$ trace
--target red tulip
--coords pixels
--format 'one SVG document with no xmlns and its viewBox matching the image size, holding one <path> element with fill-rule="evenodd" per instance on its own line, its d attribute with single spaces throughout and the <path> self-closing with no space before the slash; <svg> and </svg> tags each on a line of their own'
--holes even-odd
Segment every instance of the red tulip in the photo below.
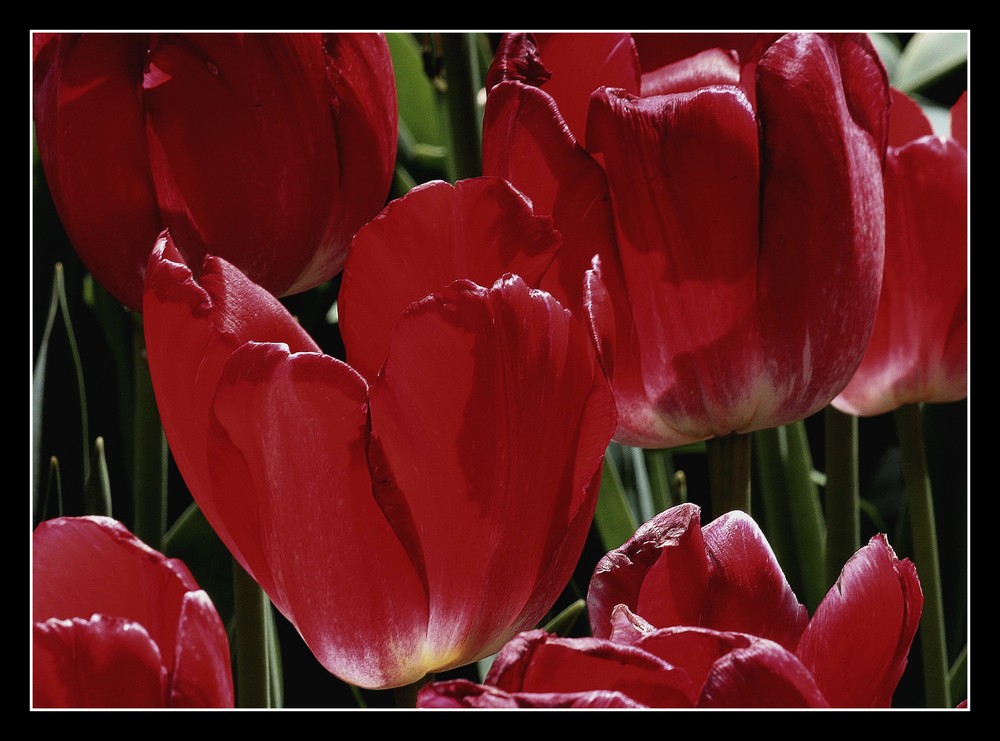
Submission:
<svg viewBox="0 0 1000 741">
<path fill-rule="evenodd" d="M 598 564 L 587 599 L 595 638 L 560 638 L 538 631 L 523 633 L 507 644 L 495 660 L 483 686 L 463 681 L 435 683 L 421 690 L 419 705 L 426 707 L 888 707 L 905 665 L 921 613 L 922 595 L 914 566 L 907 560 L 899 561 L 883 536 L 877 536 L 851 558 L 811 620 L 788 587 L 762 534 L 748 515 L 735 511 L 701 529 L 695 505 L 681 505 L 658 515 Z"/>
<path fill-rule="evenodd" d="M 878 415 L 912 403 L 957 401 L 967 396 L 968 284 L 968 214 L 967 93 L 963 95 L 952 110 L 952 138 L 934 136 L 926 118 L 916 103 L 894 89 L 885 179 L 886 237 L 884 276 L 874 330 L 864 358 L 850 383 L 832 403 L 841 410 L 858 415 Z"/>
<path fill-rule="evenodd" d="M 223 625 L 208 595 L 198 587 L 184 563 L 167 558 L 142 543 L 117 521 L 103 517 L 59 518 L 41 523 L 33 534 L 33 703 L 35 707 L 233 707 L 233 690 L 228 643 Z"/>
<path fill-rule="evenodd" d="M 613 631 L 612 613 L 620 603 L 656 627 L 695 626 L 716 631 L 735 631 L 768 639 L 793 652 L 812 674 L 820 690 L 832 706 L 849 707 L 887 706 L 906 665 L 908 651 L 919 621 L 923 599 L 915 569 L 909 560 L 899 561 L 883 536 L 876 536 L 847 562 L 839 579 L 810 618 L 789 587 L 763 534 L 749 516 L 736 510 L 701 528 L 698 507 L 688 504 L 669 509 L 641 527 L 630 540 L 604 557 L 595 570 L 588 596 L 588 607 L 595 636 L 608 637 Z"/>
<path fill-rule="evenodd" d="M 274 298 L 221 259 L 207 257 L 197 282 L 168 236 L 163 236 L 152 253 L 147 273 L 144 323 L 152 379 L 167 438 L 194 497 L 227 546 L 296 627 L 321 663 L 334 674 L 361 687 L 397 687 L 496 652 L 512 634 L 534 626 L 556 600 L 576 564 L 593 516 L 603 455 L 615 425 L 613 399 L 584 327 L 550 296 L 507 274 L 486 289 L 468 280 L 451 281 L 414 301 L 397 299 L 404 282 L 389 276 L 376 293 L 401 311 L 384 339 L 376 339 L 385 356 L 362 374 L 321 352 Z M 523 246 L 517 223 L 539 230 L 531 215 L 519 221 L 523 198 L 498 204 L 466 187 L 439 186 L 456 198 L 454 213 L 431 211 L 427 224 L 403 231 L 429 255 L 452 244 L 435 231 L 452 228 L 456 235 L 491 235 L 515 251 Z M 423 212 L 406 207 L 408 196 L 387 209 L 371 234 L 394 234 L 395 221 Z M 487 229 L 497 208 L 511 208 L 508 231 Z M 466 255 L 491 245 L 466 244 Z M 459 228 L 483 217 L 481 228 Z M 364 230 L 352 250 L 365 248 Z M 411 196 L 423 204 L 427 189 Z"/>
<path fill-rule="evenodd" d="M 90 271 L 114 295 L 130 308 L 141 310 L 143 278 L 150 248 L 162 228 L 171 228 L 193 266 L 208 252 L 225 257 L 277 296 L 302 291 L 327 280 L 341 269 L 352 234 L 385 205 L 395 160 L 397 114 L 392 64 L 384 37 L 376 34 L 96 34 L 35 34 L 34 113 L 39 150 L 53 198 L 70 239 Z"/>
<path fill-rule="evenodd" d="M 824 406 L 845 386 L 860 361 L 871 330 L 880 285 L 884 233 L 882 166 L 886 140 L 888 92 L 884 69 L 866 37 L 852 34 L 785 34 L 740 39 L 741 55 L 714 48 L 656 70 L 645 70 L 627 34 L 515 35 L 505 36 L 491 69 L 484 130 L 484 171 L 507 178 L 563 233 L 560 298 L 572 302 L 581 294 L 612 381 L 619 412 L 618 442 L 657 448 L 800 420 Z M 580 279 L 596 252 L 599 257 L 584 289 Z M 649 54 L 647 58 L 670 59 L 668 54 Z"/>
</svg>

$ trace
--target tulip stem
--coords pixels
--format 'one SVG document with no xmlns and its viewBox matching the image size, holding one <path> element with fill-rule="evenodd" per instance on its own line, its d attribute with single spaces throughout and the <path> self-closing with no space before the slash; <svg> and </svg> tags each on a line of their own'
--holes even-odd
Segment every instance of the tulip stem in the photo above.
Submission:
<svg viewBox="0 0 1000 741">
<path fill-rule="evenodd" d="M 825 507 L 827 530 L 826 565 L 827 587 L 836 582 L 844 565 L 860 547 L 860 508 L 858 454 L 858 421 L 856 416 L 842 412 L 829 405 L 825 411 L 825 464 L 826 470 Z"/>
<path fill-rule="evenodd" d="M 914 558 L 924 596 L 924 602 L 920 625 L 926 701 L 928 707 L 951 707 L 947 680 L 948 668 L 937 538 L 933 502 L 922 429 L 921 408 L 915 403 L 898 408 L 894 414 L 897 433 L 899 439 L 913 544 Z"/>
<path fill-rule="evenodd" d="M 267 640 L 265 610 L 269 609 L 269 601 L 261 588 L 234 558 L 233 565 L 234 608 L 236 623 L 235 637 L 237 706 L 241 708 L 270 708 Z"/>
<path fill-rule="evenodd" d="M 417 705 L 417 698 L 420 688 L 434 680 L 434 674 L 428 674 L 421 679 L 408 685 L 397 687 L 394 691 L 397 707 L 402 708 L 415 708 Z"/>
<path fill-rule="evenodd" d="M 166 531 L 167 507 L 167 446 L 154 395 L 146 352 L 141 315 L 133 313 L 133 343 L 134 427 L 133 510 L 134 534 L 155 550 L 162 550 L 162 538 Z"/>
<path fill-rule="evenodd" d="M 442 38 L 447 84 L 447 97 L 452 149 L 458 179 L 475 177 L 482 174 L 481 149 L 481 137 L 476 98 L 478 85 L 474 81 L 473 67 L 475 63 L 470 33 L 442 33 Z"/>
<path fill-rule="evenodd" d="M 804 421 L 799 421 L 788 425 L 755 433 L 761 490 L 767 524 L 766 533 L 773 550 L 796 593 L 811 612 L 815 609 L 827 591 L 825 580 L 825 527 L 816 483 L 812 476 L 812 461 Z"/>
<path fill-rule="evenodd" d="M 713 519 L 733 510 L 741 510 L 749 515 L 751 506 L 750 487 L 751 457 L 751 438 L 749 434 L 735 433 L 727 436 L 712 438 L 706 442 L 709 470 L 709 481 Z"/>
</svg>

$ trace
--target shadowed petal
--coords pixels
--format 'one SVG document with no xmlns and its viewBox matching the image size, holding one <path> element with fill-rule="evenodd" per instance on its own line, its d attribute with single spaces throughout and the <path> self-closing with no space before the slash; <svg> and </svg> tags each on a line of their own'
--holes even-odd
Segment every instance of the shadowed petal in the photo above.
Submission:
<svg viewBox="0 0 1000 741">
<path fill-rule="evenodd" d="M 645 707 L 620 692 L 601 690 L 573 693 L 509 693 L 487 685 L 475 684 L 466 679 L 433 683 L 422 688 L 418 697 L 418 707 L 425 708 L 582 708 L 638 708 Z"/>
<path fill-rule="evenodd" d="M 751 638 L 748 647 L 735 649 L 721 657 L 713 666 L 704 685 L 698 707 L 715 708 L 787 708 L 828 707 L 829 705 L 808 670 L 794 655 L 777 644 L 763 639 Z"/>
<path fill-rule="evenodd" d="M 756 317 L 756 299 L 759 184 L 756 122 L 746 97 L 736 88 L 710 87 L 691 93 L 637 99 L 612 90 L 598 90 L 592 98 L 588 128 L 588 148 L 603 155 L 615 209 L 620 261 L 602 261 L 601 271 L 617 315 L 620 307 L 632 307 L 638 354 L 619 355 L 614 364 L 616 376 L 626 361 L 641 367 L 628 375 L 642 378 L 645 394 L 657 412 L 675 431 L 661 439 L 659 448 L 753 427 L 758 421 L 756 412 L 771 387 L 761 380 L 763 366 Z M 626 296 L 616 296 L 615 284 L 627 290 Z M 718 374 L 719 367 L 730 368 L 730 373 Z"/>
<path fill-rule="evenodd" d="M 519 278 L 509 275 L 487 290 L 464 280 L 410 307 L 394 330 L 385 366 L 371 391 L 371 424 L 400 490 L 405 493 L 414 522 L 420 523 L 419 546 L 426 563 L 431 605 L 429 640 L 441 670 L 495 652 L 513 632 L 535 625 L 564 587 L 578 558 L 595 506 L 601 460 L 615 423 L 612 398 L 584 330 L 550 295 L 528 289 Z"/>
<path fill-rule="evenodd" d="M 756 106 L 761 128 L 761 171 L 766 174 L 761 195 L 761 241 L 759 282 L 760 328 L 768 372 L 776 394 L 760 421 L 775 425 L 803 418 L 825 406 L 850 380 L 867 344 L 878 299 L 885 236 L 882 168 L 887 90 L 881 65 L 869 46 L 867 53 L 848 35 L 787 34 L 771 45 L 756 67 Z M 850 89 L 851 80 L 862 80 L 866 86 Z"/>
<path fill-rule="evenodd" d="M 574 310 L 580 305 L 584 274 L 596 253 L 606 260 L 617 259 L 610 198 L 603 170 L 575 141 L 553 100 L 545 90 L 512 81 L 497 84 L 489 93 L 483 127 L 483 167 L 485 173 L 505 178 L 530 198 L 535 213 L 551 215 L 555 227 L 563 235 L 562 243 L 540 286 L 550 292 L 565 306 Z"/>
<path fill-rule="evenodd" d="M 536 285 L 552 260 L 560 241 L 548 218 L 533 215 L 530 202 L 500 178 L 476 178 L 458 182 L 455 186 L 440 181 L 419 186 L 394 202 L 360 231 L 355 239 L 345 271 L 339 299 L 342 332 L 349 363 L 369 381 L 373 381 L 385 359 L 390 332 L 406 307 L 458 279 L 467 279 L 488 286 L 508 271 L 519 275 L 531 285 Z"/>
</svg>

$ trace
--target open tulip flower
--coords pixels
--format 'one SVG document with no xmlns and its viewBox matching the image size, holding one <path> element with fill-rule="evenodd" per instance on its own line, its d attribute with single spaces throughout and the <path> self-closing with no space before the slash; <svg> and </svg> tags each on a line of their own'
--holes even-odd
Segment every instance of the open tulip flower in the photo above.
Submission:
<svg viewBox="0 0 1000 741">
<path fill-rule="evenodd" d="M 740 49 L 706 48 L 689 58 L 669 53 L 670 35 L 638 52 L 629 34 L 510 34 L 503 39 L 490 71 L 484 131 L 484 171 L 510 179 L 564 235 L 557 275 L 565 301 L 584 303 L 614 388 L 619 415 L 616 441 L 643 447 L 662 447 L 786 424 L 819 411 L 847 384 L 861 359 L 870 336 L 881 280 L 884 240 L 882 171 L 887 135 L 888 86 L 884 69 L 866 36 L 854 34 L 775 34 L 724 40 Z M 712 42 L 685 37 L 683 54 Z M 597 255 L 584 290 L 578 279 Z M 667 63 L 656 70 L 642 65 Z"/>
<path fill-rule="evenodd" d="M 838 581 L 810 619 L 789 588 L 764 537 L 748 514 L 733 512 L 701 528 L 697 506 L 681 505 L 658 515 L 598 564 L 587 596 L 594 638 L 559 638 L 540 631 L 525 632 L 506 645 L 492 665 L 484 686 L 461 680 L 430 685 L 420 693 L 421 707 L 888 707 L 904 668 L 921 613 L 922 595 L 913 563 L 898 559 L 883 536 L 876 536 L 847 562 Z"/>
<path fill-rule="evenodd" d="M 886 235 L 884 276 L 874 330 L 868 348 L 853 379 L 833 402 L 836 407 L 848 413 L 866 416 L 890 412 L 908 403 L 957 401 L 967 394 L 968 278 L 968 214 L 967 93 L 953 106 L 951 138 L 936 136 L 917 103 L 894 89 L 885 177 Z"/>
<path fill-rule="evenodd" d="M 396 158 L 397 110 L 392 66 L 385 38 L 377 34 L 260 33 L 182 34 L 34 34 L 34 117 L 39 151 L 52 195 L 70 240 L 95 278 L 130 309 L 141 310 L 144 271 L 151 246 L 162 228 L 170 227 L 191 264 L 198 266 L 207 251 L 223 256 L 276 296 L 299 292 L 327 280 L 341 269 L 353 233 L 384 206 Z"/>
<path fill-rule="evenodd" d="M 41 523 L 33 534 L 33 643 L 33 707 L 90 708 L 232 707 L 234 700 L 229 650 L 224 627 L 208 595 L 197 586 L 186 566 L 176 559 L 169 559 L 142 543 L 117 521 L 104 517 L 59 518 Z"/>
<path fill-rule="evenodd" d="M 275 299 L 222 259 L 206 257 L 197 281 L 168 234 L 162 236 L 153 252 L 147 272 L 144 321 L 152 380 L 167 437 L 192 494 L 226 545 L 295 627 L 321 663 L 334 675 L 365 688 L 397 687 L 496 652 L 516 632 L 534 627 L 559 596 L 578 559 L 594 513 L 604 451 L 616 425 L 613 398 L 584 326 L 548 294 L 530 288 L 516 274 L 497 275 L 485 288 L 469 280 L 451 280 L 399 303 L 407 271 L 396 266 L 386 276 L 383 297 L 401 309 L 365 354 L 364 374 L 323 353 Z M 452 229 L 458 242 L 474 233 L 522 246 L 527 241 L 516 224 L 535 231 L 548 226 L 526 213 L 523 197 L 502 202 L 472 196 L 477 187 L 440 185 L 412 193 L 413 199 L 453 199 L 454 211 L 408 209 L 405 198 L 387 208 L 371 233 L 393 233 L 395 219 L 424 213 L 425 227 L 402 231 L 431 251 L 452 247 L 435 229 Z M 458 226 L 507 207 L 514 209 L 507 231 Z M 497 244 L 467 244 L 465 255 Z M 540 249 L 557 239 L 550 232 L 539 240 Z M 363 229 L 353 250 L 365 248 Z M 364 327 L 364 313 L 351 319 Z M 373 331 L 384 317 L 373 317 Z"/>
</svg>

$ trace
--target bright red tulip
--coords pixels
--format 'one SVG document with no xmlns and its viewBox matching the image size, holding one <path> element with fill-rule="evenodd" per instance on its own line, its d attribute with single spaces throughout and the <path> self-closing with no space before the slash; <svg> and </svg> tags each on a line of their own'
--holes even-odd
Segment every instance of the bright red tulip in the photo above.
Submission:
<svg viewBox="0 0 1000 741">
<path fill-rule="evenodd" d="M 386 41 L 378 34 L 144 34 L 35 34 L 34 115 L 39 151 L 55 204 L 72 243 L 95 278 L 128 307 L 141 311 L 143 276 L 151 247 L 161 229 L 169 226 L 193 266 L 208 252 L 225 257 L 276 296 L 302 291 L 325 281 L 341 269 L 352 235 L 384 206 L 395 162 L 397 114 L 393 71 Z"/>
<path fill-rule="evenodd" d="M 764 536 L 749 515 L 736 510 L 701 528 L 699 508 L 688 503 L 665 511 L 640 528 L 632 538 L 599 562 L 589 588 L 588 608 L 595 637 L 609 637 L 614 631 L 612 612 L 621 604 L 657 628 L 695 626 L 716 631 L 735 631 L 771 640 L 794 654 L 810 672 L 824 697 L 834 707 L 887 707 L 905 667 L 909 649 L 920 618 L 923 599 L 914 565 L 907 559 L 899 561 L 883 536 L 876 536 L 847 562 L 836 585 L 830 590 L 810 620 L 790 589 Z"/>
<path fill-rule="evenodd" d="M 968 214 L 967 93 L 963 95 L 952 110 L 952 137 L 934 136 L 926 118 L 916 103 L 894 89 L 885 177 L 886 237 L 884 276 L 874 330 L 864 358 L 850 383 L 833 402 L 838 409 L 857 415 L 877 415 L 912 403 L 957 401 L 967 396 L 968 286 Z"/>
<path fill-rule="evenodd" d="M 566 302 L 587 306 L 619 409 L 618 442 L 657 448 L 800 420 L 823 407 L 845 386 L 860 361 L 871 331 L 881 278 L 884 232 L 882 177 L 889 95 L 884 69 L 866 36 L 851 34 L 786 34 L 737 39 L 741 54 L 714 47 L 656 70 L 645 70 L 628 34 L 514 34 L 504 37 L 490 72 L 484 131 L 484 172 L 508 178 L 563 233 L 558 288 L 542 284 Z M 584 289 L 581 279 L 595 253 L 599 257 Z M 671 60 L 663 48 L 645 54 L 646 59 Z"/>
<path fill-rule="evenodd" d="M 811 619 L 787 586 L 765 539 L 749 516 L 735 511 L 701 529 L 695 505 L 681 505 L 658 515 L 599 563 L 591 584 L 588 605 L 595 637 L 563 639 L 538 631 L 522 633 L 506 645 L 494 662 L 483 686 L 462 680 L 432 684 L 422 690 L 418 702 L 423 707 L 888 707 L 904 668 L 921 613 L 922 595 L 913 563 L 898 560 L 883 536 L 877 536 L 853 556 Z"/>
<path fill-rule="evenodd" d="M 197 586 L 186 566 L 176 559 L 169 559 L 142 543 L 117 521 L 103 517 L 58 518 L 41 523 L 33 534 L 33 703 L 35 707 L 89 708 L 104 707 L 233 707 L 233 687 L 228 643 L 223 625 L 208 595 Z"/>
<path fill-rule="evenodd" d="M 167 438 L 194 497 L 231 551 L 296 627 L 321 663 L 334 674 L 361 687 L 397 687 L 496 652 L 514 633 L 534 626 L 555 601 L 574 569 L 593 516 L 603 455 L 615 426 L 613 398 L 585 329 L 548 294 L 528 288 L 521 278 L 507 274 L 486 289 L 468 280 L 451 281 L 416 299 L 398 300 L 406 282 L 389 276 L 374 291 L 400 312 L 366 357 L 375 358 L 362 374 L 322 353 L 274 298 L 221 259 L 206 257 L 198 282 L 167 235 L 153 250 L 147 273 L 144 320 L 151 374 Z M 496 205 L 490 185 L 475 198 L 475 187 L 437 185 L 455 199 L 455 212 L 430 210 L 424 227 L 403 230 L 429 256 L 453 243 L 440 237 L 439 228 L 454 229 L 456 244 L 475 235 L 509 242 L 512 252 L 524 248 L 518 224 L 540 229 L 519 196 Z M 406 207 L 408 196 L 387 209 L 371 234 L 394 234 L 393 221 L 424 212 Z M 489 229 L 496 209 L 512 209 L 506 231 Z M 411 196 L 422 204 L 438 197 L 425 188 Z M 472 243 L 462 254 L 497 246 Z M 481 228 L 460 227 L 481 218 Z"/>
</svg>

